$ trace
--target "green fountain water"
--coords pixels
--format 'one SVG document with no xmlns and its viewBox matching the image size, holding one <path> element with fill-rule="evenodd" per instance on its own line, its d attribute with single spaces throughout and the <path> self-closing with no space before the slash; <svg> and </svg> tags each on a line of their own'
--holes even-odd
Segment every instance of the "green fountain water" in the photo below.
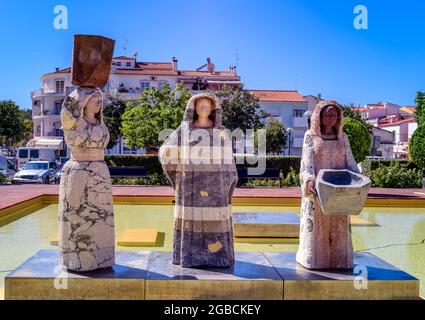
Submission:
<svg viewBox="0 0 425 320">
<path fill-rule="evenodd" d="M 370 252 L 420 279 L 421 285 L 421 296 L 425 296 L 425 210 L 421 208 L 365 208 L 361 214 L 362 218 L 377 224 L 379 226 L 352 226 L 354 250 L 359 251 L 365 251 Z M 50 245 L 50 241 L 57 233 L 57 205 L 53 204 L 44 207 L 22 218 L 0 228 L 0 300 L 3 296 L 4 277 L 12 270 L 41 249 L 53 249 L 58 247 Z M 157 228 L 159 233 L 157 247 L 141 247 L 133 248 L 118 246 L 116 250 L 137 250 L 172 251 L 173 205 L 115 205 L 115 212 L 116 234 L 120 234 L 125 228 Z M 261 251 L 265 252 L 296 251 L 298 246 L 297 242 L 278 239 L 267 239 L 265 240 L 256 240 L 246 243 L 235 243 L 235 251 Z M 299 207 L 277 206 L 234 206 L 233 211 L 253 212 L 257 211 L 270 212 L 294 212 L 299 214 Z"/>
</svg>

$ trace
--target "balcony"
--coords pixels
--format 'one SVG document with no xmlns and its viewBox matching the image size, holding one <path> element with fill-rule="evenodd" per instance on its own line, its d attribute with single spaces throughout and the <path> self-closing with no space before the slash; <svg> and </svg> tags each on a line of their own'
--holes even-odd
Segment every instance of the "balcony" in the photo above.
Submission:
<svg viewBox="0 0 425 320">
<path fill-rule="evenodd" d="M 292 127 L 297 128 L 307 128 L 308 126 L 308 122 L 306 117 L 294 117 L 292 120 Z"/>
<path fill-rule="evenodd" d="M 132 100 L 140 98 L 140 96 L 143 91 L 142 89 L 138 88 L 129 88 L 122 86 L 118 88 L 108 89 L 106 90 L 106 94 L 115 97 L 120 97 L 121 99 L 128 100 Z"/>
<path fill-rule="evenodd" d="M 41 107 L 37 106 L 33 106 L 32 111 L 32 117 L 42 116 L 41 115 Z"/>
<path fill-rule="evenodd" d="M 75 87 L 71 86 L 73 87 L 66 87 L 65 91 L 63 92 L 57 92 L 53 90 L 49 90 L 39 89 L 31 92 L 31 98 L 33 99 L 43 97 L 63 97 L 68 95 L 77 87 Z"/>
</svg>

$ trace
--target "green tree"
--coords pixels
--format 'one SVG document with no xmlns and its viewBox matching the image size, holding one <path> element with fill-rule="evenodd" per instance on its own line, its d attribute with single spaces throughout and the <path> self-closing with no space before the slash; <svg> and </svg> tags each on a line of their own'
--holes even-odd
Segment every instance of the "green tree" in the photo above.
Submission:
<svg viewBox="0 0 425 320">
<path fill-rule="evenodd" d="M 272 117 L 269 117 L 265 128 L 266 130 L 266 150 L 267 154 L 280 154 L 283 150 L 286 144 L 286 130 L 283 124 L 277 120 Z M 256 134 L 255 145 L 257 149 L 258 143 L 258 139 Z"/>
<path fill-rule="evenodd" d="M 418 91 L 416 95 L 415 101 L 416 103 L 416 112 L 415 110 L 416 119 L 418 126 L 424 124 L 425 124 L 425 92 L 421 91 Z"/>
<path fill-rule="evenodd" d="M 18 144 L 21 140 L 25 138 L 25 134 L 28 129 L 28 122 L 25 122 L 26 117 L 25 111 L 21 110 L 15 102 L 11 100 L 0 100 L 0 144 L 6 144 L 7 147 L 12 147 Z"/>
<path fill-rule="evenodd" d="M 247 129 L 254 129 L 265 128 L 262 120 L 271 115 L 261 110 L 258 99 L 247 90 L 240 88 L 235 90 L 228 87 L 226 87 L 214 93 L 220 98 L 223 111 L 223 125 L 228 129 L 232 131 L 238 128 L 242 129 L 244 131 Z"/>
<path fill-rule="evenodd" d="M 109 130 L 110 136 L 110 140 L 108 144 L 107 148 L 112 148 L 119 141 L 122 136 L 122 116 L 126 110 L 126 105 L 133 102 L 127 102 L 119 98 L 111 97 L 108 102 L 104 107 L 103 113 L 104 117 L 104 121 Z"/>
<path fill-rule="evenodd" d="M 425 170 L 425 123 L 422 123 L 422 124 L 418 126 L 416 130 L 414 132 L 409 142 L 409 156 L 412 161 L 419 167 L 423 170 Z"/>
<path fill-rule="evenodd" d="M 349 103 L 348 105 L 342 105 L 341 107 L 343 112 L 343 116 L 347 118 L 350 118 L 359 121 L 367 128 L 370 133 L 372 133 L 373 125 L 370 124 L 366 122 L 366 121 L 362 116 L 360 112 L 358 111 L 353 103 Z"/>
<path fill-rule="evenodd" d="M 133 105 L 127 105 L 126 110 L 122 116 L 122 133 L 126 141 L 126 144 L 131 147 L 144 148 L 159 147 L 164 141 L 158 141 L 158 136 L 161 131 L 165 129 L 174 129 L 178 127 L 182 121 L 187 102 L 191 96 L 191 92 L 180 83 L 173 89 L 167 84 L 163 86 L 161 90 L 152 87 L 144 90 L 141 95 L 139 102 Z"/>
<path fill-rule="evenodd" d="M 369 153 L 371 142 L 370 133 L 366 127 L 363 123 L 357 120 L 346 117 L 344 121 L 343 131 L 347 134 L 351 147 L 353 155 L 357 163 L 362 162 L 366 157 Z"/>
</svg>

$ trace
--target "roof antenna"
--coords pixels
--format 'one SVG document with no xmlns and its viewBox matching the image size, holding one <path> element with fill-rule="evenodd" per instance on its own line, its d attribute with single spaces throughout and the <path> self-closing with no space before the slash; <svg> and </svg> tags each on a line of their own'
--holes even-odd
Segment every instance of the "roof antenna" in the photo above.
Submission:
<svg viewBox="0 0 425 320">
<path fill-rule="evenodd" d="M 127 41 L 128 42 L 126 37 L 124 35 L 124 46 L 122 47 L 124 51 L 124 56 L 126 56 L 127 45 Z"/>
<path fill-rule="evenodd" d="M 240 56 L 238 50 L 238 48 L 236 48 L 236 53 L 232 55 L 234 55 L 236 60 L 236 65 L 235 63 L 236 67 L 238 67 L 238 63 L 240 59 L 239 56 Z"/>
</svg>

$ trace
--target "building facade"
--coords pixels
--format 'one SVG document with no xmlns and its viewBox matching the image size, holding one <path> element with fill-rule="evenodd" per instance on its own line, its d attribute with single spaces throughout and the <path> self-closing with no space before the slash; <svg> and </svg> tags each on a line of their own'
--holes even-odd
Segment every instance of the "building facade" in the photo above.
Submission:
<svg viewBox="0 0 425 320">
<path fill-rule="evenodd" d="M 251 94 L 252 94 L 259 99 L 259 104 L 263 110 L 270 113 L 272 117 L 281 122 L 285 127 L 288 133 L 287 144 L 284 153 L 286 155 L 301 155 L 303 143 L 304 134 L 308 127 L 308 119 L 305 115 L 306 111 L 308 111 L 308 101 L 295 90 L 249 90 Z"/>
<path fill-rule="evenodd" d="M 228 71 L 216 71 L 211 59 L 207 58 L 207 63 L 194 70 L 178 70 L 178 59 L 173 57 L 170 62 L 139 62 L 136 55 L 132 57 L 121 56 L 113 58 L 110 76 L 105 88 L 103 88 L 106 98 L 113 96 L 126 100 L 137 99 L 143 90 L 152 87 L 160 89 L 166 83 L 173 87 L 178 83 L 183 82 L 183 85 L 195 93 L 200 90 L 218 90 L 226 86 L 234 87 L 241 85 L 240 78 L 236 72 L 236 68 L 231 66 Z M 28 146 L 35 147 L 51 148 L 61 150 L 63 149 L 63 132 L 61 128 L 60 114 L 62 103 L 66 96 L 75 89 L 71 81 L 71 68 L 57 69 L 53 72 L 45 74 L 41 77 L 41 88 L 31 93 L 32 104 L 33 138 L 29 141 Z M 108 152 L 113 153 L 143 153 L 145 150 L 125 148 L 125 142 L 121 141 Z"/>
</svg>

